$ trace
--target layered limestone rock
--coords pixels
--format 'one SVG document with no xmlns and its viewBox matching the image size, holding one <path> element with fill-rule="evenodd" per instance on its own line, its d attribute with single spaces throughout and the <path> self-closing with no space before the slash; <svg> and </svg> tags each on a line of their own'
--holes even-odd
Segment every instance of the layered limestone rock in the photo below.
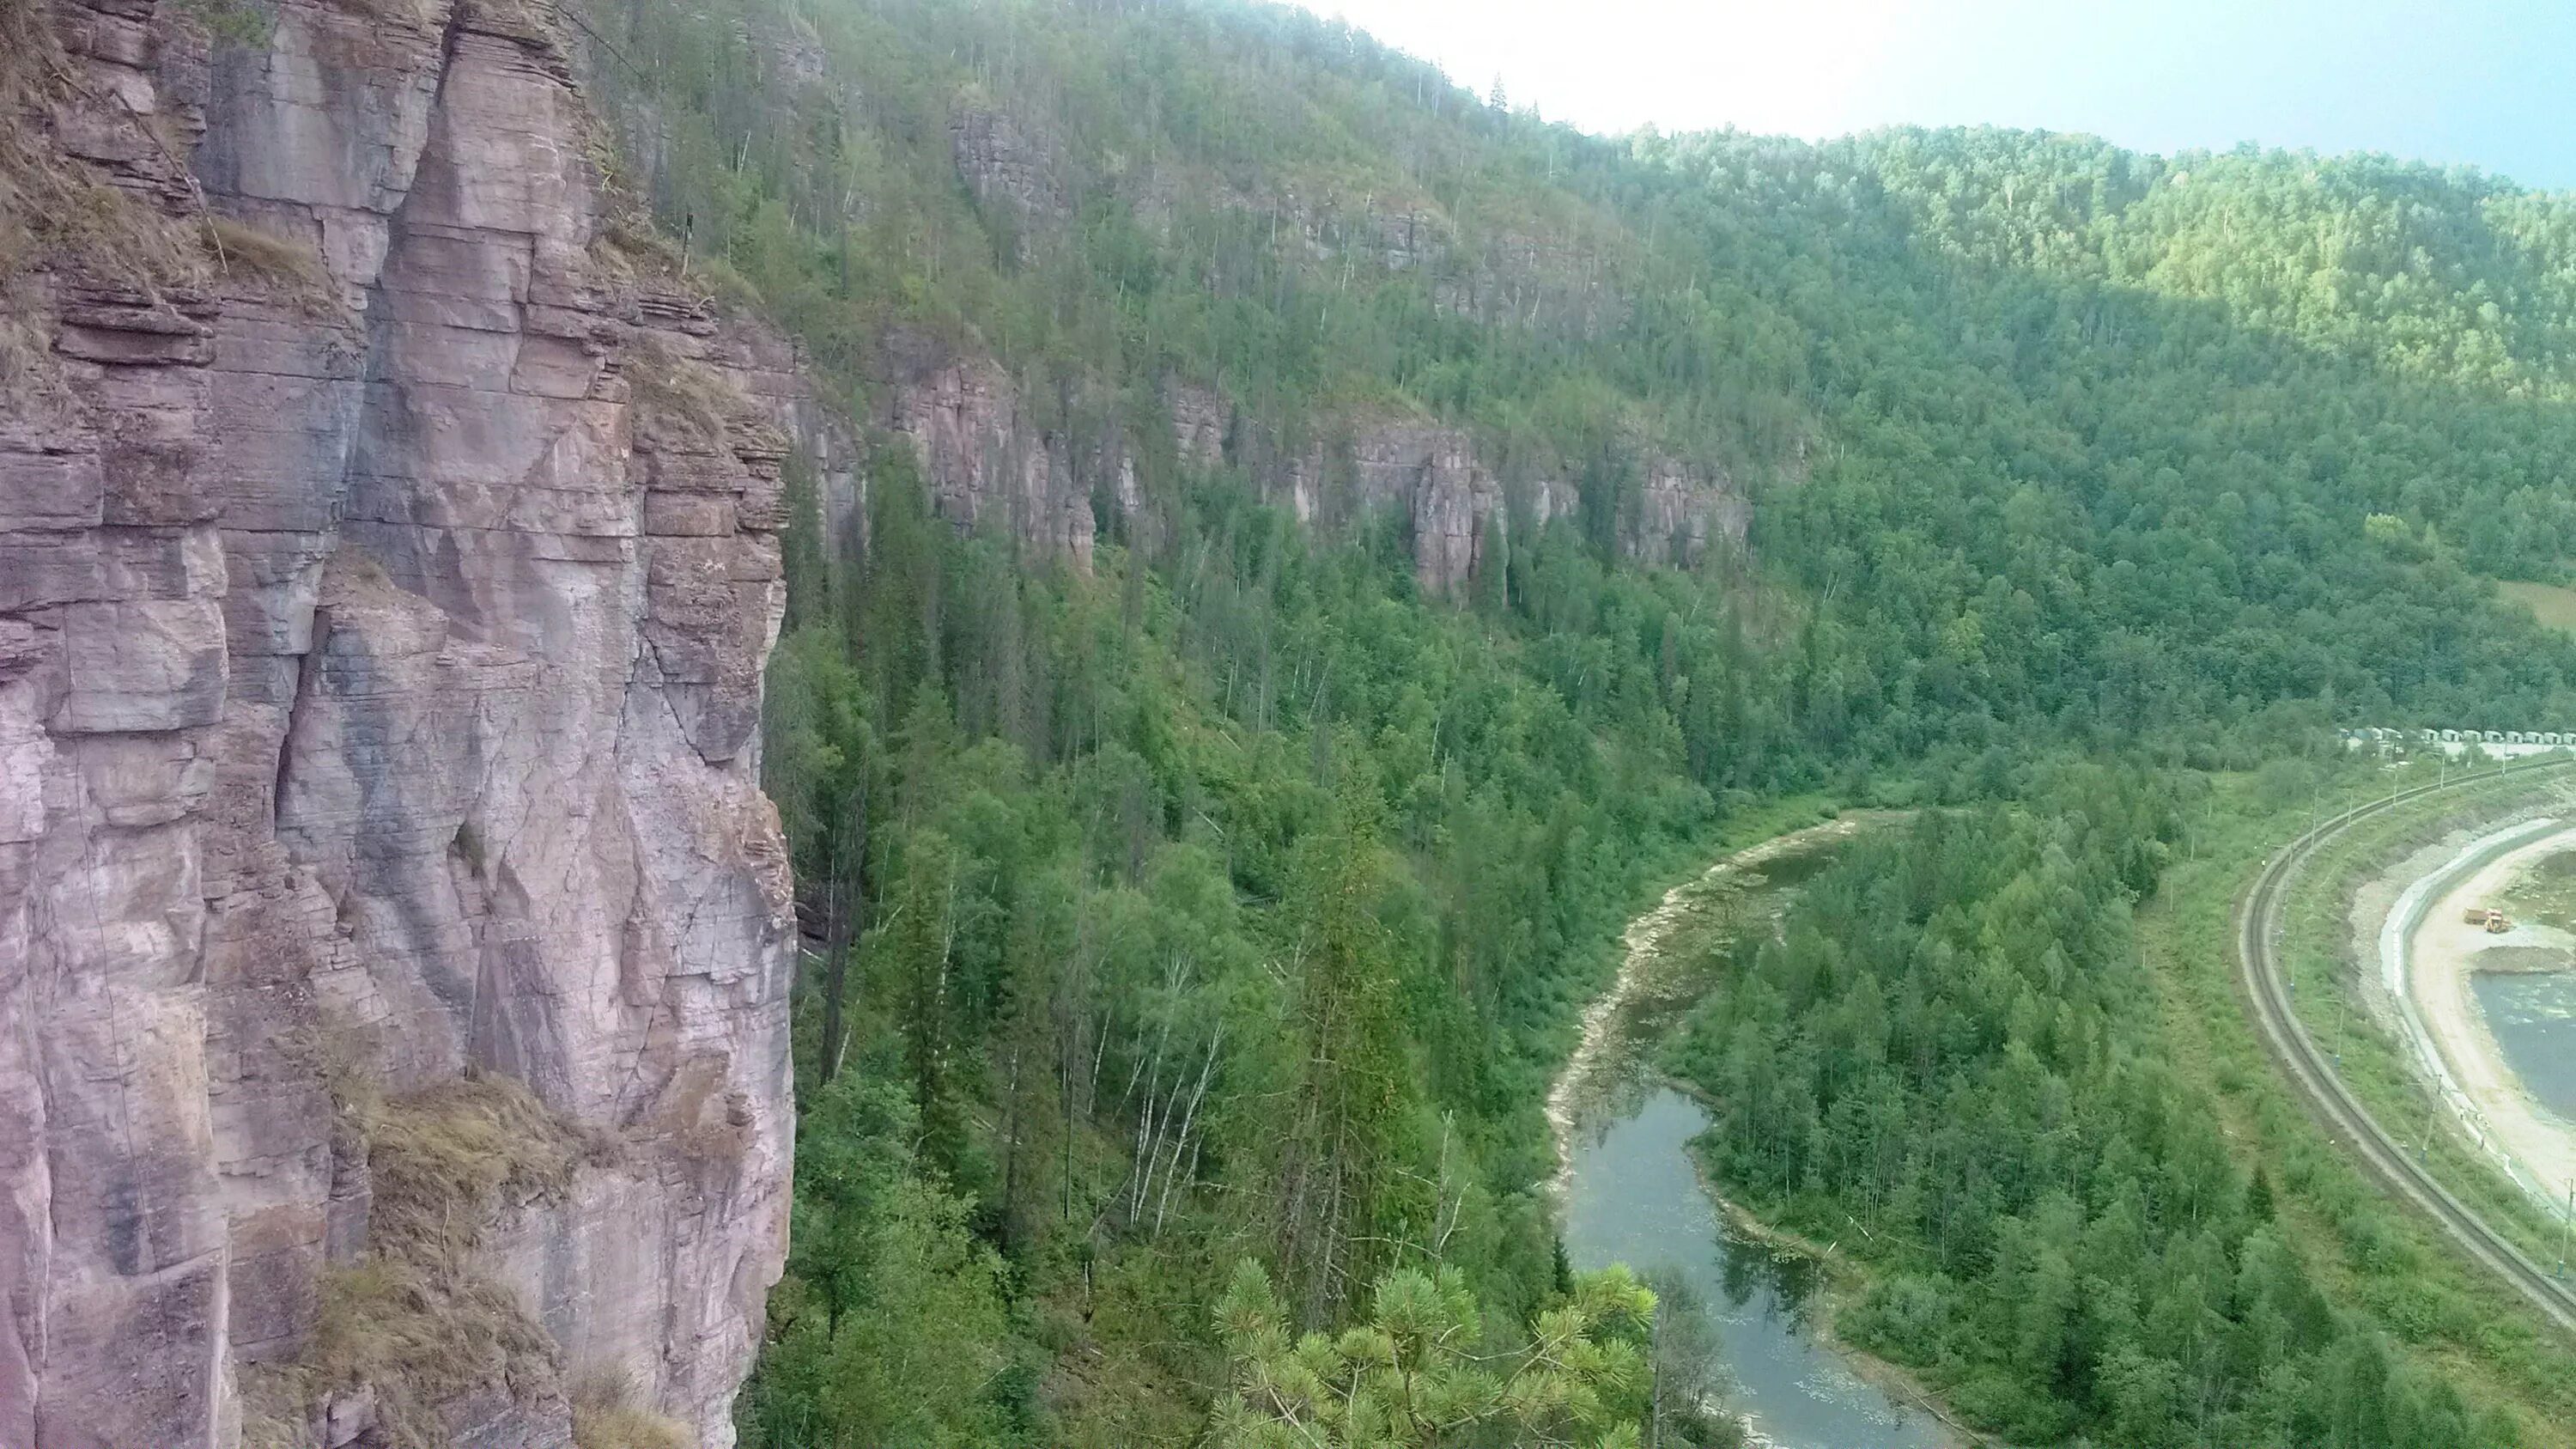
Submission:
<svg viewBox="0 0 2576 1449">
<path fill-rule="evenodd" d="M 554 1116 L 610 1146 L 566 1181 L 498 1205 L 469 1271 L 503 1288 L 545 1348 L 536 1370 L 441 1406 L 455 1443 L 566 1444 L 565 1384 L 588 1372 L 622 1377 L 645 1405 L 721 1445 L 783 1254 L 790 1119 L 788 867 L 755 761 L 761 672 L 780 617 L 781 421 L 804 406 L 776 342 L 722 326 L 698 299 L 611 245 L 592 131 L 544 7 L 487 0 L 285 0 L 263 41 L 221 47 L 157 0 L 55 0 L 71 83 L 43 117 L 11 117 L 151 211 L 224 213 L 231 245 L 201 287 L 144 286 L 70 256 L 16 284 L 9 318 L 51 347 L 0 413 L 0 1443 L 62 1449 L 273 1442 L 367 1445 L 381 1439 L 369 1390 L 311 1380 L 316 1318 L 382 1236 L 356 1085 L 394 1100 L 475 1074 L 522 1081 Z"/>
</svg>

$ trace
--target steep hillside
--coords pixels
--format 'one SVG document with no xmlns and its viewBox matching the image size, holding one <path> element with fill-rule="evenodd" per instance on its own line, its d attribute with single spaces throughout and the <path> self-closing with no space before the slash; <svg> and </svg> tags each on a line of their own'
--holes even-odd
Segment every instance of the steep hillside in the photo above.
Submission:
<svg viewBox="0 0 2576 1449">
<path fill-rule="evenodd" d="M 1293 12 L 1248 6 L 743 2 L 720 12 L 626 0 L 599 8 L 591 67 L 642 190 L 711 279 L 764 297 L 878 424 L 911 439 L 952 518 L 1006 512 L 1024 538 L 1081 554 L 1096 535 L 1166 547 L 1189 479 L 1218 471 L 1327 524 L 1391 504 L 1426 592 L 1459 593 L 1483 569 L 1509 576 L 1549 519 L 1565 518 L 1602 558 L 1692 562 L 1749 526 L 1771 574 L 1826 604 L 1851 722 L 1838 744 L 1891 757 L 1959 742 L 1961 712 L 2019 726 L 2172 730 L 2301 697 L 2426 717 L 2539 710 L 2563 677 L 2561 647 L 2498 622 L 2467 573 L 2556 580 L 2576 547 L 2568 336 L 2576 206 L 2472 176 L 2389 162 L 2246 153 L 2162 160 L 2050 134 L 1896 132 L 1818 146 L 1725 136 L 1604 141 L 1486 105 L 1357 33 Z"/>
<path fill-rule="evenodd" d="M 719 11 L 637 3 L 597 7 L 590 71 L 643 193 L 721 280 L 741 279 L 796 326 L 822 367 L 861 393 L 872 421 L 912 439 L 949 517 L 1004 518 L 1022 538 L 1082 555 L 1095 535 L 1167 515 L 1185 473 L 1230 463 L 1306 520 L 1342 524 L 1377 506 L 1403 516 L 1426 592 L 1457 592 L 1476 569 L 1562 516 L 1632 559 L 1691 562 L 1742 537 L 1750 482 L 1796 448 L 1797 409 L 1734 384 L 1743 337 L 1725 328 L 1704 375 L 1681 389 L 1604 376 L 1596 361 L 1640 307 L 1641 251 L 1607 207 L 1546 177 L 1607 144 L 1521 125 L 1462 98 L 1420 64 L 1286 14 L 1165 7 L 750 6 Z"/>
<path fill-rule="evenodd" d="M 778 317 L 868 434 L 792 479 L 790 631 L 771 704 L 769 771 L 806 886 L 799 1230 L 744 1421 L 752 1437 L 1119 1443 L 1241 1432 L 1210 1311 L 1246 1254 L 1270 1265 L 1292 1318 L 1318 1328 L 1367 1320 L 1375 1276 L 1436 1261 L 1484 1304 L 1497 1353 L 1555 1297 L 1537 1092 L 1626 905 L 1700 842 L 1767 823 L 1800 790 L 1906 803 L 2015 797 L 2070 752 L 2222 766 L 2305 748 L 2335 716 L 2505 721 L 2576 715 L 2576 653 L 2494 602 L 2485 575 L 2559 578 L 2569 547 L 2565 203 L 2400 164 L 2255 154 L 2161 160 L 2045 134 L 1896 133 L 1818 147 L 1728 136 L 1601 141 L 1483 102 L 1354 32 L 1289 11 L 1240 4 L 613 3 L 585 10 L 586 64 L 629 176 L 704 284 Z M 2113 915 L 2181 842 L 2180 812 L 2147 812 L 2112 831 L 2131 874 L 2100 891 Z M 1975 1073 L 2011 1033 L 1983 1018 L 1938 1049 Z M 2073 1389 L 2019 1422 L 2070 1432 L 2109 1416 Z M 1923 1166 L 1928 1193 L 1975 1191 L 1949 1158 Z M 2386 1321 L 2355 1305 L 2343 1343 L 2374 1344 Z"/>
</svg>

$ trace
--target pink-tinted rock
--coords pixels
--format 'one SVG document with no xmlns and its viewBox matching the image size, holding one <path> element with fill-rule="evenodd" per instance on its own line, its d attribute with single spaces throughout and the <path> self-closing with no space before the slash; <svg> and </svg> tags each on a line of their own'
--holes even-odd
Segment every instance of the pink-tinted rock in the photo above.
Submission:
<svg viewBox="0 0 2576 1449">
<path fill-rule="evenodd" d="M 56 15 L 86 84 L 44 135 L 149 206 L 208 204 L 312 254 L 313 285 L 289 288 L 237 269 L 200 291 L 144 293 L 65 261 L 30 284 L 56 353 L 50 401 L 0 412 L 0 1444 L 48 1449 L 236 1443 L 246 1374 L 301 1352 L 332 1265 L 369 1249 L 367 1163 L 342 1134 L 315 1043 L 333 1040 L 396 1091 L 494 1070 L 619 1145 L 560 1200 L 511 1207 L 487 1226 L 481 1272 L 512 1289 L 573 1372 L 615 1369 L 705 1444 L 722 1445 L 783 1253 L 790 1112 L 786 1038 L 789 885 L 776 816 L 756 788 L 760 677 L 781 609 L 783 422 L 848 451 L 773 337 L 720 322 L 694 295 L 592 261 L 605 209 L 583 104 L 542 9 L 456 0 L 387 8 L 286 0 L 261 48 L 207 54 L 203 33 L 153 0 L 58 0 Z M 563 1395 L 495 1385 L 445 1409 L 459 1444 L 563 1445 Z M 359 1389 L 312 1408 L 322 1443 L 368 1443 L 378 1400 Z M 117 107 L 195 147 L 191 185 Z M 686 1110 L 712 1101 L 725 1115 L 717 1133 Z"/>
</svg>

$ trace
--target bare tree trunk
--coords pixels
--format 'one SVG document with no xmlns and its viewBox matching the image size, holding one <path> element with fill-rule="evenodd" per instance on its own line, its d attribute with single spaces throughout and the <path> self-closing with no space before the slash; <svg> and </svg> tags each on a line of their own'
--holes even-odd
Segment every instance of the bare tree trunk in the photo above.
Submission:
<svg viewBox="0 0 2576 1449">
<path fill-rule="evenodd" d="M 1129 1201 L 1128 1217 L 1131 1221 L 1137 1216 L 1140 1206 L 1143 1178 L 1151 1171 L 1153 1159 L 1149 1151 L 1149 1144 L 1154 1128 L 1162 1051 L 1159 1045 L 1154 1055 L 1152 1075 L 1147 1081 L 1142 1110 L 1139 1117 L 1127 1193 Z"/>
<path fill-rule="evenodd" d="M 847 964 L 851 943 L 860 932 L 860 919 L 864 909 L 865 863 L 868 840 L 867 791 L 863 782 L 852 791 L 849 803 L 849 833 L 844 845 L 849 855 L 830 888 L 824 1016 L 817 1068 L 819 1083 L 829 1084 L 840 1065 Z"/>
<path fill-rule="evenodd" d="M 1162 1229 L 1173 1189 L 1180 1180 L 1179 1166 L 1182 1149 L 1190 1144 L 1197 1113 L 1207 1087 L 1214 1060 L 1222 1043 L 1223 1029 L 1221 1025 L 1209 1048 L 1188 1106 L 1183 1115 L 1179 1133 L 1173 1142 L 1170 1168 L 1166 1171 L 1164 1187 L 1157 1204 L 1154 1233 L 1157 1238 Z M 1192 1151 L 1192 1175 L 1195 1175 L 1196 1153 Z"/>
</svg>

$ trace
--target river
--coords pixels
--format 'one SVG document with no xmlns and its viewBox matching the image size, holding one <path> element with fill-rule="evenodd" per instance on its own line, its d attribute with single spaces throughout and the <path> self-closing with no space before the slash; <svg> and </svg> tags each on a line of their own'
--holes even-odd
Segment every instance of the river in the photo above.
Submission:
<svg viewBox="0 0 2576 1449">
<path fill-rule="evenodd" d="M 1675 893 L 1631 931 L 1619 985 L 1586 1020 L 1585 1040 L 1552 1102 L 1567 1163 L 1560 1185 L 1564 1245 L 1575 1267 L 1589 1270 L 1622 1261 L 1643 1274 L 1677 1273 L 1710 1323 L 1729 1390 L 1727 1406 L 1745 1422 L 1754 1443 L 1789 1449 L 1944 1449 L 1958 1442 L 1938 1421 L 1859 1376 L 1845 1359 L 1817 1339 L 1810 1315 L 1817 1285 L 1816 1266 L 1736 1233 L 1708 1194 L 1688 1146 L 1709 1120 L 1694 1100 L 1652 1079 L 1641 1062 L 1706 983 L 1659 949 L 1678 930 L 1724 920 L 1740 936 L 1769 931 L 1788 895 L 1828 857 L 1831 844 L 1866 822 L 1847 820 L 1745 851 Z"/>
<path fill-rule="evenodd" d="M 2576 1052 L 2569 1049 L 2576 1041 L 2576 973 L 2564 971 L 2522 972 L 2479 971 L 2469 979 L 2489 1031 L 2499 1045 L 2509 1067 L 2540 1104 L 2565 1121 L 2576 1122 Z"/>
</svg>

